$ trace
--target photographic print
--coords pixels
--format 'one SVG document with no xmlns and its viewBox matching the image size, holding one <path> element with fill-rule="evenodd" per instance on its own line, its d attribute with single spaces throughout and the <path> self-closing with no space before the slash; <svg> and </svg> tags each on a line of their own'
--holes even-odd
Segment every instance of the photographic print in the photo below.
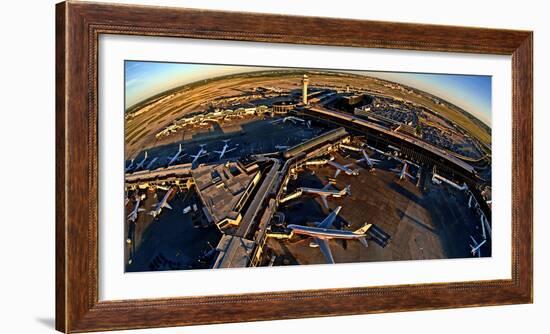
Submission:
<svg viewBox="0 0 550 334">
<path fill-rule="evenodd" d="M 257 267 L 274 266 L 491 257 L 491 241 L 491 77 L 465 74 L 440 74 L 301 68 L 284 68 L 126 60 L 125 65 L 125 167 L 125 218 L 124 262 L 126 272 Z"/>
</svg>

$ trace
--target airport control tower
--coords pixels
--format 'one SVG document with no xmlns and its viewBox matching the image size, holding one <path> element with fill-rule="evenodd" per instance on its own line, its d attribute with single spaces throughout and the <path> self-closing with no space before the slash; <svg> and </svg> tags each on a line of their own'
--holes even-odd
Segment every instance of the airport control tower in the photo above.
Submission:
<svg viewBox="0 0 550 334">
<path fill-rule="evenodd" d="M 308 77 L 305 73 L 302 80 L 303 86 L 303 94 L 302 92 L 303 98 L 303 104 L 306 105 L 308 104 L 307 99 L 308 85 L 309 81 Z"/>
</svg>

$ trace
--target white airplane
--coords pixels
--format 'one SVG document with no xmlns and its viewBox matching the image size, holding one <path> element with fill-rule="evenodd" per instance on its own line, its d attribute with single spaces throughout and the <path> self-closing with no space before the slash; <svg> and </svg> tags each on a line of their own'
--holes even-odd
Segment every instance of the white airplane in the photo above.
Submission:
<svg viewBox="0 0 550 334">
<path fill-rule="evenodd" d="M 172 193 L 174 189 L 175 188 L 170 188 L 166 193 L 162 200 L 156 204 L 153 205 L 155 208 L 151 211 L 148 213 L 151 215 L 155 218 L 160 214 L 163 208 L 173 209 L 172 208 L 167 202 L 169 197 Z"/>
<path fill-rule="evenodd" d="M 412 175 L 408 173 L 408 164 L 405 160 L 405 162 L 403 162 L 403 166 L 400 170 L 398 169 L 393 169 L 391 170 L 398 173 L 399 180 L 401 180 L 407 177 L 411 178 L 412 180 L 413 176 Z"/>
<path fill-rule="evenodd" d="M 288 117 L 281 118 L 271 122 L 272 124 L 285 123 L 288 121 L 292 122 L 293 124 L 297 124 L 297 122 L 300 122 L 301 124 L 305 124 L 309 127 L 308 128 L 311 126 L 311 122 L 307 122 L 303 119 L 293 116 L 286 116 Z"/>
<path fill-rule="evenodd" d="M 344 144 L 340 144 L 340 148 L 346 149 L 352 151 L 359 152 L 363 149 L 353 146 Z"/>
<path fill-rule="evenodd" d="M 351 188 L 350 190 L 351 185 L 347 185 L 344 189 L 339 190 L 335 189 L 330 189 L 332 183 L 328 183 L 321 189 L 312 188 L 306 187 L 301 187 L 297 189 L 298 192 L 312 194 L 320 196 L 325 208 L 329 209 L 328 203 L 327 201 L 327 197 L 341 197 L 347 195 L 351 195 Z"/>
<path fill-rule="evenodd" d="M 183 151 L 181 143 L 179 145 L 179 149 L 174 156 L 170 157 L 171 156 L 167 157 L 170 159 L 168 163 L 168 167 L 169 166 L 176 162 L 180 159 L 186 155 L 187 154 L 182 154 Z"/>
<path fill-rule="evenodd" d="M 150 162 L 149 162 L 145 168 L 147 170 L 149 170 L 152 166 L 158 159 L 158 157 L 153 158 Z"/>
<path fill-rule="evenodd" d="M 366 151 L 362 149 L 361 152 L 363 156 L 364 157 L 356 161 L 358 163 L 362 162 L 366 162 L 369 167 L 370 168 L 372 169 L 376 163 L 380 162 L 380 160 L 370 158 L 366 152 Z"/>
<path fill-rule="evenodd" d="M 336 217 L 341 209 L 339 205 L 335 210 L 328 215 L 322 222 L 316 224 L 316 227 L 305 226 L 292 224 L 287 226 L 292 230 L 291 234 L 298 234 L 313 237 L 314 241 L 310 246 L 319 247 L 325 258 L 328 263 L 335 263 L 329 246 L 328 240 L 333 239 L 347 239 L 345 240 L 355 239 L 361 242 L 365 247 L 369 247 L 365 236 L 366 232 L 371 228 L 372 224 L 366 224 L 357 230 L 353 231 L 340 230 L 331 228 Z"/>
<path fill-rule="evenodd" d="M 221 151 L 213 151 L 216 153 L 220 155 L 219 157 L 220 161 L 226 153 L 236 150 L 238 148 L 238 144 L 233 147 L 234 148 L 229 148 L 228 142 L 231 140 L 229 139 L 225 140 L 223 140 L 224 144 L 224 145 Z"/>
<path fill-rule="evenodd" d="M 471 249 L 471 252 L 472 256 L 476 256 L 481 257 L 481 255 L 480 248 L 485 244 L 487 240 L 483 240 L 483 241 L 479 243 L 472 237 L 474 236 L 470 236 L 473 242 L 473 246 L 472 244 L 469 245 Z"/>
<path fill-rule="evenodd" d="M 131 161 L 129 165 L 125 168 L 125 172 L 130 172 L 133 168 L 134 163 L 134 159 L 131 159 Z"/>
<path fill-rule="evenodd" d="M 143 167 L 145 162 L 147 159 L 148 154 L 147 151 L 146 151 L 144 155 L 144 158 L 138 163 L 134 169 L 135 170 L 137 170 Z"/>
<path fill-rule="evenodd" d="M 137 196 L 134 209 L 130 213 L 128 216 L 128 220 L 132 221 L 130 222 L 134 222 L 137 220 L 139 211 L 140 212 L 145 211 L 145 209 L 139 207 L 140 205 L 141 199 L 138 197 Z"/>
<path fill-rule="evenodd" d="M 191 155 L 192 158 L 193 156 L 192 165 L 194 165 L 198 160 L 198 159 L 206 155 L 207 155 L 207 151 L 204 148 L 205 144 L 201 144 L 200 147 L 200 149 L 196 155 Z"/>
<path fill-rule="evenodd" d="M 344 174 L 351 175 L 355 175 L 355 176 L 359 174 L 359 171 L 356 169 L 352 170 L 352 169 L 348 167 L 352 165 L 353 164 L 342 165 L 334 161 L 330 160 L 327 163 L 337 169 L 335 173 L 334 178 L 336 178 L 342 171 L 346 173 Z"/>
</svg>

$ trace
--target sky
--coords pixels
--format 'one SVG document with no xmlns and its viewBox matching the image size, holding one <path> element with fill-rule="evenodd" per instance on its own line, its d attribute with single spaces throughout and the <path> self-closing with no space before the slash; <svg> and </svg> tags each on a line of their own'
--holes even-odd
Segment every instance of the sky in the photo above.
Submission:
<svg viewBox="0 0 550 334">
<path fill-rule="evenodd" d="M 204 79 L 231 74 L 259 71 L 278 68 L 195 64 L 153 62 L 125 61 L 125 104 L 127 108 L 145 99 L 162 92 L 182 85 Z M 491 76 L 440 74 L 389 72 L 350 71 L 356 74 L 362 74 L 407 85 L 425 91 L 457 105 L 473 115 L 491 127 Z"/>
</svg>

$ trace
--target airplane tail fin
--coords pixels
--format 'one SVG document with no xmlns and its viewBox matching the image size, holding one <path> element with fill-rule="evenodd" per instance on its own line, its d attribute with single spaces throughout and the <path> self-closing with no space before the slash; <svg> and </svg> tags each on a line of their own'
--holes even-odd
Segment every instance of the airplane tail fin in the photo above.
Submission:
<svg viewBox="0 0 550 334">
<path fill-rule="evenodd" d="M 179 150 L 181 153 L 182 149 L 182 145 L 180 142 L 179 146 Z"/>
<path fill-rule="evenodd" d="M 358 229 L 353 232 L 355 234 L 365 234 L 372 226 L 372 224 L 366 223 L 362 226 L 362 227 Z"/>
</svg>

